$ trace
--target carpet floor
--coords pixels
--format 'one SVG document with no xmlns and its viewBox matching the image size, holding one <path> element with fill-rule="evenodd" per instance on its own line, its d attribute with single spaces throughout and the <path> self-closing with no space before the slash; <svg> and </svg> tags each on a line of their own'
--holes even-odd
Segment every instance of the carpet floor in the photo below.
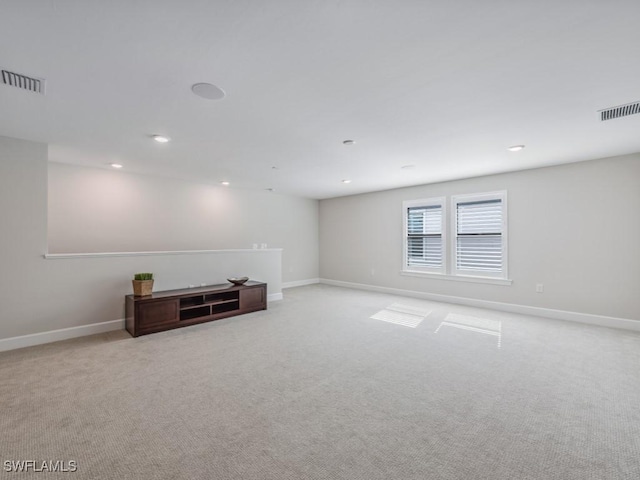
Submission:
<svg viewBox="0 0 640 480">
<path fill-rule="evenodd" d="M 628 480 L 640 478 L 640 334 L 630 332 L 322 285 L 286 289 L 283 301 L 270 303 L 269 310 L 134 339 L 122 331 L 0 353 L 0 478 L 323 480 L 491 479 Z M 75 473 L 8 472 L 11 462 L 33 460 L 39 469 L 43 462 L 75 462 Z"/>
</svg>

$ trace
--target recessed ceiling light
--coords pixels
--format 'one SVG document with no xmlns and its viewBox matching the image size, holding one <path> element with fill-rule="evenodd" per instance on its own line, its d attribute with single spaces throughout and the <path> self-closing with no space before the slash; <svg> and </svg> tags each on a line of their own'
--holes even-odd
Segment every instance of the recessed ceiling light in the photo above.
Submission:
<svg viewBox="0 0 640 480">
<path fill-rule="evenodd" d="M 343 143 L 345 145 L 354 145 L 356 142 L 353 140 L 347 139 L 349 140 L 344 140 Z"/>
<path fill-rule="evenodd" d="M 407 165 L 404 165 L 400 168 L 403 169 L 410 169 L 415 168 L 415 165 L 411 164 Z"/>
<path fill-rule="evenodd" d="M 208 83 L 197 83 L 192 86 L 192 92 L 196 95 L 206 99 L 213 100 L 219 100 L 225 97 L 226 93 L 219 87 L 215 85 Z"/>
<path fill-rule="evenodd" d="M 122 164 L 113 163 L 111 164 L 110 165 L 110 166 L 116 169 L 124 168 Z"/>
<path fill-rule="evenodd" d="M 525 147 L 525 145 L 515 145 L 508 147 L 508 150 L 514 152 L 520 151 L 524 149 Z"/>
<path fill-rule="evenodd" d="M 351 183 L 351 180 L 349 179 L 344 179 L 343 178 L 342 183 L 347 184 Z"/>
<path fill-rule="evenodd" d="M 266 190 L 270 192 L 274 192 L 276 190 L 273 188 L 266 188 Z"/>
<path fill-rule="evenodd" d="M 280 168 L 276 166 L 272 166 L 271 169 L 273 170 L 277 170 Z"/>
<path fill-rule="evenodd" d="M 230 182 L 228 181 L 221 181 L 220 183 L 225 186 L 229 186 L 230 184 Z"/>
<path fill-rule="evenodd" d="M 156 141 L 160 143 L 166 143 L 170 141 L 170 140 L 168 137 L 160 135 L 152 135 L 152 138 Z"/>
</svg>

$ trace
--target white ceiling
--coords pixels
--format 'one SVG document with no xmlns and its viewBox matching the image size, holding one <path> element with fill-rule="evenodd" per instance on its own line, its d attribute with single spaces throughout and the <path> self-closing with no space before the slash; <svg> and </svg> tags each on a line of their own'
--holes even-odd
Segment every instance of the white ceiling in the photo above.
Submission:
<svg viewBox="0 0 640 480">
<path fill-rule="evenodd" d="M 50 143 L 49 160 L 105 168 L 112 162 L 123 163 L 126 171 L 218 183 L 228 179 L 232 188 L 275 189 L 279 192 L 314 198 L 323 198 L 640 152 L 640 114 L 600 123 L 597 110 L 640 100 L 640 0 L 479 1 L 475 0 L 343 0 L 185 0 L 181 1 L 79 0 L 0 0 L 0 67 L 47 79 L 47 93 L 43 96 L 0 85 L 0 135 Z M 212 82 L 228 92 L 224 101 L 209 101 L 195 96 L 189 88 L 196 82 Z M 153 133 L 171 136 L 172 142 L 161 146 L 148 137 Z M 524 151 L 512 154 L 505 149 L 513 144 L 527 144 Z M 355 146 L 343 146 L 344 139 L 355 139 Z"/>
</svg>

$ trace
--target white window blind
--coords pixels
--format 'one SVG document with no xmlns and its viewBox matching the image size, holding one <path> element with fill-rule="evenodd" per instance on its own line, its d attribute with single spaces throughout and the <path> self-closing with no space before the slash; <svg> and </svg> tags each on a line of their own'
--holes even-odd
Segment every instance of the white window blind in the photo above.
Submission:
<svg viewBox="0 0 640 480">
<path fill-rule="evenodd" d="M 404 240 L 403 255 L 403 274 L 464 281 L 483 282 L 508 285 L 512 282 L 508 279 L 507 250 L 507 190 L 483 193 L 452 195 L 448 203 L 446 197 L 442 197 L 403 201 Z"/>
<path fill-rule="evenodd" d="M 456 203 L 456 270 L 463 271 L 483 272 L 487 274 L 500 274 L 503 270 L 503 200 L 499 198 L 485 200 L 473 201 L 460 201 Z"/>
<path fill-rule="evenodd" d="M 438 269 L 442 268 L 443 264 L 442 211 L 442 205 L 431 205 L 427 206 L 421 206 L 409 207 L 406 212 L 407 232 L 407 253 L 406 264 L 410 267 L 424 267 Z"/>
</svg>

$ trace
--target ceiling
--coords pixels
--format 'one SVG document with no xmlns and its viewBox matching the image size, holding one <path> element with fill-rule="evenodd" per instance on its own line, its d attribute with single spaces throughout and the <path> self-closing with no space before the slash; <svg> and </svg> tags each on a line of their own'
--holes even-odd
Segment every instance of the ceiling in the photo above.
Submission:
<svg viewBox="0 0 640 480">
<path fill-rule="evenodd" d="M 636 0 L 538 0 L 534 1 L 420 0 L 291 0 L 175 0 L 133 1 L 125 0 L 0 0 L 0 68 L 47 79 L 46 96 L 0 85 L 0 135 L 48 143 L 50 160 L 107 169 L 112 162 L 124 164 L 124 171 L 217 183 L 229 180 L 230 188 L 260 189 L 313 198 L 324 198 L 640 152 L 640 114 L 601 123 L 597 110 L 640 100 L 640 2 Z M 189 89 L 197 82 L 213 83 L 226 91 L 225 99 L 217 101 L 197 97 Z M 164 134 L 173 140 L 163 145 L 152 141 L 151 134 Z M 506 150 L 516 143 L 527 147 L 517 154 Z M 357 141 L 353 146 L 342 145 L 347 138 Z"/>
</svg>

